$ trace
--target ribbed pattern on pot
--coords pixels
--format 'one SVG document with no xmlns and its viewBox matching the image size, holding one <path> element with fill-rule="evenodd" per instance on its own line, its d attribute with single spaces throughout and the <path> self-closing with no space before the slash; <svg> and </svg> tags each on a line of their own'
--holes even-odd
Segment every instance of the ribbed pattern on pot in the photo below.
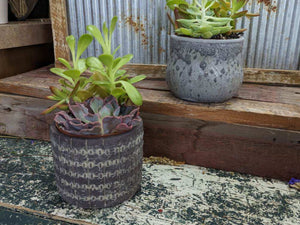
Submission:
<svg viewBox="0 0 300 225">
<path fill-rule="evenodd" d="M 99 138 L 89 139 L 70 137 L 59 132 L 54 125 L 51 128 L 50 136 L 53 150 L 53 155 L 57 188 L 62 198 L 67 202 L 83 208 L 102 208 L 114 206 L 132 197 L 140 189 L 143 149 L 143 127 L 142 123 L 130 131 L 122 134 Z"/>
</svg>

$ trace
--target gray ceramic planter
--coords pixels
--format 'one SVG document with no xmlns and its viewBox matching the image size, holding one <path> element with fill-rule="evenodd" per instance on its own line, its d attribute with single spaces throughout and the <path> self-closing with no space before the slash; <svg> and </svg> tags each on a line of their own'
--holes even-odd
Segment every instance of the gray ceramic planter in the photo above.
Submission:
<svg viewBox="0 0 300 225">
<path fill-rule="evenodd" d="M 64 200 L 81 208 L 102 208 L 111 207 L 131 198 L 140 188 L 143 151 L 143 122 L 128 132 L 117 135 L 90 139 L 71 137 L 61 133 L 57 129 L 54 124 L 50 128 L 50 137 L 53 150 L 53 155 L 57 189 L 59 193 Z"/>
<path fill-rule="evenodd" d="M 200 39 L 171 35 L 171 40 L 170 53 L 168 61 L 166 80 L 171 91 L 176 97 L 189 101 L 209 103 L 219 102 L 223 102 L 231 98 L 237 94 L 243 80 L 243 58 L 242 51 L 244 38 L 226 40 Z"/>
</svg>

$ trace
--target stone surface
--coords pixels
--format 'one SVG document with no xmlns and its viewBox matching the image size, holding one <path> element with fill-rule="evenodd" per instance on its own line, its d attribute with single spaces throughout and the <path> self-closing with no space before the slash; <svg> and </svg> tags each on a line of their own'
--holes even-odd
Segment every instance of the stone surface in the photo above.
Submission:
<svg viewBox="0 0 300 225">
<path fill-rule="evenodd" d="M 0 207 L 2 207 L 0 211 L 0 224 L 11 224 L 3 214 L 13 217 L 20 216 L 18 212 L 12 212 L 6 204 L 10 204 L 14 207 L 23 207 L 21 214 L 30 218 L 41 219 L 32 214 L 30 210 L 44 213 L 49 218 L 44 218 L 41 224 L 54 224 L 66 222 L 93 224 L 153 224 L 157 225 L 164 224 L 300 224 L 300 192 L 289 188 L 287 183 L 275 180 L 268 180 L 253 176 L 221 171 L 186 165 L 176 166 L 144 164 L 143 168 L 142 189 L 132 199 L 112 208 L 97 210 L 84 210 L 68 204 L 60 198 L 55 185 L 51 148 L 49 142 L 26 140 L 11 138 L 0 138 Z M 59 216 L 61 221 L 55 221 L 53 216 Z"/>
<path fill-rule="evenodd" d="M 171 35 L 170 57 L 168 58 L 168 62 L 166 78 L 169 87 L 173 94 L 178 97 L 185 100 L 197 102 L 223 102 L 237 94 L 243 80 L 243 55 L 242 57 L 243 38 L 226 40 L 198 39 Z"/>
</svg>

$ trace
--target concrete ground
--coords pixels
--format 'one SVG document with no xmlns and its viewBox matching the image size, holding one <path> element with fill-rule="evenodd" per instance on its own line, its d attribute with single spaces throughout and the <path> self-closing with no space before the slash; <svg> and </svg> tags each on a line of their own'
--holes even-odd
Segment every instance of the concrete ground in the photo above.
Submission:
<svg viewBox="0 0 300 225">
<path fill-rule="evenodd" d="M 257 177 L 187 165 L 176 166 L 147 163 L 143 165 L 143 177 L 141 191 L 132 199 L 112 208 L 96 210 L 82 210 L 64 202 L 57 193 L 54 178 L 50 144 L 46 142 L 1 137 L 0 145 L 0 224 L 136 224 L 140 225 L 147 224 L 159 225 L 166 224 L 300 224 L 300 192 L 289 188 L 287 182 L 275 180 L 269 180 Z"/>
</svg>

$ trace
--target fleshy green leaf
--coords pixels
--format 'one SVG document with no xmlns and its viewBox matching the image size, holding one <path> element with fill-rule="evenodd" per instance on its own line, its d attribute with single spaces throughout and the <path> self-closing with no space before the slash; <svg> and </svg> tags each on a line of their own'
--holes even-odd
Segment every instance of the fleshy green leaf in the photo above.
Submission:
<svg viewBox="0 0 300 225">
<path fill-rule="evenodd" d="M 119 84 L 120 82 L 126 91 L 128 95 L 128 96 L 133 103 L 138 106 L 142 105 L 142 97 L 140 93 L 138 91 L 133 85 L 125 81 L 118 81 Z"/>
<path fill-rule="evenodd" d="M 188 5 L 188 3 L 184 0 L 167 0 L 167 6 L 172 10 L 173 10 L 177 7 L 182 4 L 183 5 L 189 6 Z"/>
<path fill-rule="evenodd" d="M 126 94 L 125 90 L 122 88 L 117 88 L 113 90 L 111 94 L 115 97 L 118 98 L 123 95 Z"/>
<path fill-rule="evenodd" d="M 62 73 L 69 77 L 75 79 L 73 80 L 77 80 L 80 76 L 81 72 L 80 71 L 75 69 L 70 69 L 72 70 L 67 70 Z"/>
<path fill-rule="evenodd" d="M 66 75 L 64 73 L 65 70 L 58 68 L 51 68 L 50 71 L 55 74 L 67 80 L 73 85 L 75 85 L 75 84 L 73 80 L 73 79 Z"/>
<path fill-rule="evenodd" d="M 72 56 L 75 56 L 75 45 L 76 41 L 74 36 L 72 35 L 68 36 L 67 35 L 66 40 L 72 54 Z"/>
<path fill-rule="evenodd" d="M 131 54 L 127 54 L 129 55 L 126 55 L 122 57 L 121 58 L 116 65 L 113 66 L 113 74 L 114 74 L 121 68 L 130 61 L 133 57 L 133 55 Z"/>
<path fill-rule="evenodd" d="M 120 48 L 121 46 L 120 45 L 114 50 L 113 55 L 115 55 Z"/>
<path fill-rule="evenodd" d="M 78 64 L 78 69 L 80 72 L 81 73 L 85 72 L 87 70 L 86 59 L 79 59 Z"/>
<path fill-rule="evenodd" d="M 130 79 L 129 80 L 128 82 L 132 84 L 135 83 L 136 83 L 145 79 L 147 76 L 143 75 L 139 75 L 137 76 L 136 76 Z"/>
<path fill-rule="evenodd" d="M 113 56 L 108 54 L 103 54 L 99 56 L 99 60 L 106 66 L 110 69 L 112 67 L 113 63 Z"/>
<path fill-rule="evenodd" d="M 115 75 L 115 79 L 116 79 L 124 75 L 127 71 L 125 70 L 118 70 Z"/>
<path fill-rule="evenodd" d="M 51 91 L 55 96 L 60 98 L 61 99 L 66 99 L 67 98 L 67 94 L 63 92 L 56 87 L 52 86 L 50 86 L 50 89 Z"/>
<path fill-rule="evenodd" d="M 77 61 L 83 53 L 87 48 L 89 46 L 93 39 L 92 35 L 88 34 L 85 34 L 83 35 L 79 38 L 77 50 Z"/>
<path fill-rule="evenodd" d="M 103 70 L 104 68 L 100 60 L 96 57 L 88 57 L 86 61 L 88 67 L 92 68 L 94 70 Z"/>
<path fill-rule="evenodd" d="M 104 39 L 101 32 L 97 27 L 93 25 L 89 25 L 88 27 L 87 25 L 87 30 L 93 35 L 100 44 L 103 47 L 107 47 L 105 43 Z"/>
<path fill-rule="evenodd" d="M 232 9 L 233 13 L 235 13 L 243 7 L 244 7 L 248 0 L 232 0 Z"/>
<path fill-rule="evenodd" d="M 112 18 L 110 26 L 110 34 L 111 36 L 114 31 L 116 26 L 116 24 L 118 20 L 118 16 L 117 18 L 116 16 Z"/>
<path fill-rule="evenodd" d="M 59 63 L 60 62 L 69 69 L 71 69 L 72 68 L 69 62 L 66 60 L 62 58 L 58 58 Z"/>
<path fill-rule="evenodd" d="M 109 38 L 108 34 L 109 36 L 109 31 L 106 25 L 106 22 L 103 23 L 103 27 L 102 30 L 103 28 L 103 33 L 106 44 L 107 43 L 109 42 Z"/>
</svg>

